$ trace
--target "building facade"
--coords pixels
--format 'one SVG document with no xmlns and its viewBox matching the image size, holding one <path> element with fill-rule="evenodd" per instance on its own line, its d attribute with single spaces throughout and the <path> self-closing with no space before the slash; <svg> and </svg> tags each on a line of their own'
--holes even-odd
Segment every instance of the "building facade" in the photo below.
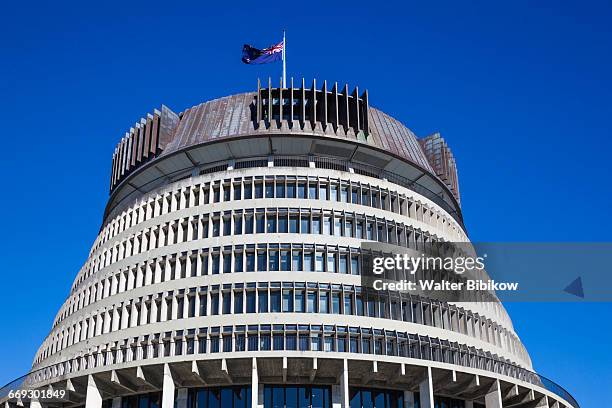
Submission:
<svg viewBox="0 0 612 408">
<path fill-rule="evenodd" d="M 89 254 L 35 359 L 31 373 L 5 387 L 0 395 L 7 408 L 18 405 L 99 408 L 249 408 L 262 407 L 371 408 L 454 407 L 580 407 L 564 389 L 536 373 L 504 307 L 497 301 L 447 302 L 423 296 L 373 292 L 362 286 L 363 241 L 419 250 L 431 242 L 468 242 L 461 214 L 457 168 L 450 147 L 438 133 L 420 139 L 397 120 L 369 105 L 368 93 L 314 82 L 308 87 L 302 84 L 285 88 L 258 85 L 257 91 L 205 102 L 178 114 L 164 106 L 136 122 L 119 142 L 113 155 L 109 198 L 100 230 Z M 27 394 L 7 394 L 17 389 L 39 391 Z"/>
</svg>

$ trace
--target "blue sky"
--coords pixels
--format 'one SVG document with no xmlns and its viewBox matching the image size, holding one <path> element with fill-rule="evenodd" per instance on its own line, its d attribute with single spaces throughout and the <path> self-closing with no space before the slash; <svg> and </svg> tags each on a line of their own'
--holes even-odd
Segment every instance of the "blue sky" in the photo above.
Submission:
<svg viewBox="0 0 612 408">
<path fill-rule="evenodd" d="M 604 2 L 408 2 L 262 2 L 229 4 L 104 2 L 95 6 L 68 2 L 18 4 L 7 1 L 0 16 L 0 112 L 3 155 L 0 168 L 6 184 L 1 201 L 0 246 L 2 257 L 0 311 L 0 380 L 2 384 L 26 372 L 95 237 L 106 199 L 111 156 L 115 143 L 138 118 L 163 103 L 177 112 L 205 100 L 255 88 L 257 77 L 280 77 L 280 65 L 246 66 L 239 61 L 242 43 L 265 46 L 280 40 L 283 27 L 288 32 L 288 75 L 347 83 L 369 89 L 371 103 L 399 119 L 421 136 L 440 130 L 451 146 L 458 161 L 465 221 L 473 241 L 610 241 L 612 114 L 612 51 L 611 5 Z M 612 384 L 610 351 L 599 351 L 609 344 L 611 304 L 508 304 L 516 329 L 530 352 L 537 370 L 568 388 L 585 407 L 595 406 L 602 384 Z"/>
</svg>

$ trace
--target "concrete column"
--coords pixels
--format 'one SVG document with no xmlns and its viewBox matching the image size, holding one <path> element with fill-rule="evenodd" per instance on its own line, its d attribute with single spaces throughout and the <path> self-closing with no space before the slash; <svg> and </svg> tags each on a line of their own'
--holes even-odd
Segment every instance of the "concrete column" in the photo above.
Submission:
<svg viewBox="0 0 612 408">
<path fill-rule="evenodd" d="M 259 401 L 260 401 L 259 394 L 259 385 L 258 374 L 257 363 L 256 358 L 252 358 L 252 373 L 251 396 L 251 408 L 257 408 L 260 406 Z M 262 400 L 261 406 L 263 406 L 263 398 Z"/>
<path fill-rule="evenodd" d="M 121 408 L 121 397 L 116 397 L 112 399 L 112 408 Z"/>
<path fill-rule="evenodd" d="M 332 408 L 349 408 L 349 398 L 348 375 L 348 362 L 345 358 L 343 361 L 343 368 L 339 380 L 339 384 L 332 385 Z"/>
<path fill-rule="evenodd" d="M 465 401 L 465 408 L 473 408 L 473 401 Z"/>
<path fill-rule="evenodd" d="M 188 389 L 186 388 L 179 388 L 177 394 L 176 408 L 187 408 L 188 398 Z"/>
<path fill-rule="evenodd" d="M 404 391 L 404 408 L 414 408 L 415 406 L 415 404 L 414 393 L 410 391 Z"/>
<path fill-rule="evenodd" d="M 432 378 L 431 367 L 427 367 L 427 377 L 421 382 L 419 386 L 420 400 L 420 408 L 434 408 L 434 404 L 433 385 Z"/>
<path fill-rule="evenodd" d="M 33 397 L 30 402 L 30 408 L 42 408 L 42 406 L 38 399 L 34 399 Z M 8 401 L 7 403 L 7 408 L 8 406 Z"/>
<path fill-rule="evenodd" d="M 496 381 L 490 391 L 486 394 L 485 399 L 485 404 L 486 408 L 503 408 L 502 403 L 499 380 Z"/>
<path fill-rule="evenodd" d="M 162 396 L 162 408 L 174 408 L 174 400 L 175 386 L 170 369 L 168 364 L 164 364 L 163 373 Z"/>
<path fill-rule="evenodd" d="M 88 378 L 86 394 L 85 408 L 102 408 L 102 396 L 92 375 L 88 375 Z"/>
</svg>

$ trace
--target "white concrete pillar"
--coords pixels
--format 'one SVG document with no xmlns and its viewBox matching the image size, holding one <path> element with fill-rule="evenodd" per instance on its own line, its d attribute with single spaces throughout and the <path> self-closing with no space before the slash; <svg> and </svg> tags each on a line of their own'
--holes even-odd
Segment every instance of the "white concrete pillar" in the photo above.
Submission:
<svg viewBox="0 0 612 408">
<path fill-rule="evenodd" d="M 188 398 L 188 389 L 186 388 L 179 388 L 177 394 L 176 408 L 187 408 Z"/>
<path fill-rule="evenodd" d="M 485 399 L 485 408 L 503 408 L 502 403 L 499 380 L 496 381 L 490 391 L 486 394 Z"/>
<path fill-rule="evenodd" d="M 434 408 L 434 404 L 433 385 L 432 378 L 431 367 L 427 367 L 427 377 L 421 382 L 419 386 L 420 400 L 420 408 Z"/>
<path fill-rule="evenodd" d="M 42 406 L 38 399 L 34 399 L 33 397 L 30 402 L 30 408 L 42 408 Z M 7 401 L 7 405 L 8 407 L 8 403 Z"/>
<path fill-rule="evenodd" d="M 175 386 L 170 369 L 168 364 L 164 364 L 163 372 L 162 395 L 162 408 L 174 408 L 174 400 Z"/>
<path fill-rule="evenodd" d="M 339 380 L 339 384 L 334 384 L 332 387 L 332 408 L 349 408 L 349 399 L 348 376 L 348 362 L 345 358 L 343 361 L 343 368 Z"/>
<path fill-rule="evenodd" d="M 257 363 L 256 358 L 252 358 L 252 373 L 251 396 L 251 408 L 258 408 L 260 399 L 259 398 L 259 385 L 258 374 Z"/>
<path fill-rule="evenodd" d="M 473 408 L 473 401 L 465 401 L 465 408 Z"/>
<path fill-rule="evenodd" d="M 88 375 L 88 378 L 86 394 L 85 408 L 102 408 L 102 396 L 92 375 Z"/>
<path fill-rule="evenodd" d="M 414 393 L 410 391 L 404 391 L 404 408 L 414 408 L 415 406 L 415 404 Z"/>
</svg>

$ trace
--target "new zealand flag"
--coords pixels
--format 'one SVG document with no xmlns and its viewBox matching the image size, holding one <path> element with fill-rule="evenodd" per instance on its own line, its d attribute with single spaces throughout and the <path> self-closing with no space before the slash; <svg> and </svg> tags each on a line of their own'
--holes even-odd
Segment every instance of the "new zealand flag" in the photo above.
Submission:
<svg viewBox="0 0 612 408">
<path fill-rule="evenodd" d="M 242 52 L 242 61 L 246 64 L 262 64 L 269 63 L 282 60 L 283 48 L 283 40 L 277 44 L 261 50 L 253 47 L 247 44 L 244 44 Z"/>
</svg>

